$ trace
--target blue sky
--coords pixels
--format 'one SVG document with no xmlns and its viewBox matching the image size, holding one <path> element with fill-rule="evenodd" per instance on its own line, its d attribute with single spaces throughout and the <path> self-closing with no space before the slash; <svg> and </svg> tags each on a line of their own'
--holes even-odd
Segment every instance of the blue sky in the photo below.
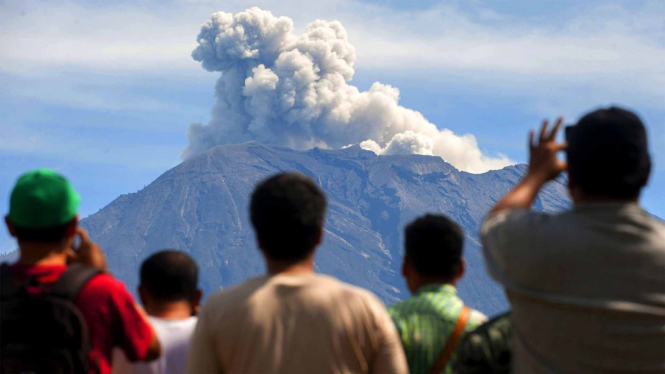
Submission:
<svg viewBox="0 0 665 374">
<path fill-rule="evenodd" d="M 652 213 L 665 218 L 665 66 L 665 2 L 661 1 L 351 1 L 152 1 L 121 2 L 0 1 L 0 196 L 0 210 L 6 212 L 10 190 L 18 174 L 35 167 L 51 167 L 67 175 L 83 196 L 81 216 L 92 214 L 121 194 L 137 191 L 180 162 L 179 153 L 187 143 L 185 132 L 190 122 L 208 122 L 213 101 L 212 92 L 219 74 L 206 72 L 190 57 L 201 24 L 215 11 L 239 12 L 253 5 L 293 19 L 298 31 L 317 18 L 342 21 L 357 52 L 353 84 L 366 91 L 375 80 L 400 88 L 400 105 L 420 111 L 430 122 L 459 134 L 473 133 L 481 150 L 488 155 L 504 154 L 516 162 L 526 162 L 526 133 L 543 119 L 563 114 L 570 123 L 592 108 L 617 104 L 636 110 L 647 124 L 655 169 L 642 203 Z M 0 253 L 13 248 L 14 244 L 3 230 L 0 236 Z"/>
</svg>

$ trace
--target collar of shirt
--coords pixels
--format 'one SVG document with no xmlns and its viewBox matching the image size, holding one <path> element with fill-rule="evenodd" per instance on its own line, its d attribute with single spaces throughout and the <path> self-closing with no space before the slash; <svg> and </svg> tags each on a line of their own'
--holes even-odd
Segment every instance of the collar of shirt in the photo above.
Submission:
<svg viewBox="0 0 665 374">
<path fill-rule="evenodd" d="M 574 205 L 574 211 L 600 211 L 609 212 L 632 211 L 642 211 L 642 209 L 637 203 L 633 202 L 613 201 L 607 202 L 592 202 L 578 203 Z"/>
<path fill-rule="evenodd" d="M 423 293 L 446 293 L 457 296 L 456 287 L 450 284 L 446 283 L 447 284 L 429 284 L 421 287 L 414 293 L 414 297 Z"/>
</svg>

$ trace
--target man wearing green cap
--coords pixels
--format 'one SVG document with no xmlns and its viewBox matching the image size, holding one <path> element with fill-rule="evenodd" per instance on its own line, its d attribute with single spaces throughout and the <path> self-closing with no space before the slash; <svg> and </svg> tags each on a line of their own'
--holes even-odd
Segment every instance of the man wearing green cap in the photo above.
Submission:
<svg viewBox="0 0 665 374">
<path fill-rule="evenodd" d="M 10 267 L 3 267 L 3 313 L 8 302 L 4 295 L 9 283 L 15 283 L 32 295 L 52 292 L 59 287 L 58 279 L 67 273 L 68 265 L 78 263 L 97 270 L 80 288 L 72 300 L 85 321 L 89 341 L 91 370 L 101 373 L 110 373 L 112 348 L 119 347 L 131 361 L 148 361 L 160 356 L 160 346 L 155 334 L 142 311 L 122 284 L 107 272 L 105 257 L 100 247 L 89 239 L 86 231 L 78 225 L 77 209 L 81 199 L 67 179 L 55 172 L 47 169 L 37 169 L 22 175 L 18 180 L 11 194 L 9 214 L 5 218 L 9 233 L 17 239 L 20 250 L 20 259 Z M 6 320 L 3 315 L 3 330 L 7 331 L 12 326 L 4 326 Z M 3 346 L 9 343 L 3 331 Z M 80 244 L 74 249 L 74 242 L 78 236 Z M 6 282 L 5 273 L 10 274 L 10 282 Z"/>
</svg>

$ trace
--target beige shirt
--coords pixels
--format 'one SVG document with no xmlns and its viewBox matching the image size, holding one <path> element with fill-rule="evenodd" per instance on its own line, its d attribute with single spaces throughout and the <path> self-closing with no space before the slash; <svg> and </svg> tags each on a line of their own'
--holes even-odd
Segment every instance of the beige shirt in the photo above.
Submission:
<svg viewBox="0 0 665 374">
<path fill-rule="evenodd" d="M 484 223 L 481 232 L 487 266 L 493 277 L 505 286 L 513 311 L 514 335 L 514 371 L 520 373 L 573 372 L 578 373 L 615 372 L 665 372 L 665 227 L 653 219 L 635 204 L 586 204 L 576 206 L 573 210 L 556 215 L 549 215 L 523 210 L 515 210 L 490 216 Z"/>
<path fill-rule="evenodd" d="M 396 330 L 382 303 L 370 292 L 349 285 L 328 276 L 310 274 L 306 275 L 281 275 L 258 277 L 234 287 L 214 294 L 203 306 L 190 348 L 187 366 L 187 373 L 408 373 L 407 363 Z"/>
</svg>

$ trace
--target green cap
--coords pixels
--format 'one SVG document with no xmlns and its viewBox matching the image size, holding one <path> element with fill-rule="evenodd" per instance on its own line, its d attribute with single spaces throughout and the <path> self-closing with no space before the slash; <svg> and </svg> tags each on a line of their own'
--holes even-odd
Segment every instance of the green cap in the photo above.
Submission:
<svg viewBox="0 0 665 374">
<path fill-rule="evenodd" d="M 18 180 L 11 194 L 9 218 L 17 227 L 29 229 L 37 229 L 54 227 L 64 225 L 69 222 L 75 217 L 80 200 L 80 196 L 66 178 L 49 169 L 36 169 L 22 175 Z"/>
</svg>

